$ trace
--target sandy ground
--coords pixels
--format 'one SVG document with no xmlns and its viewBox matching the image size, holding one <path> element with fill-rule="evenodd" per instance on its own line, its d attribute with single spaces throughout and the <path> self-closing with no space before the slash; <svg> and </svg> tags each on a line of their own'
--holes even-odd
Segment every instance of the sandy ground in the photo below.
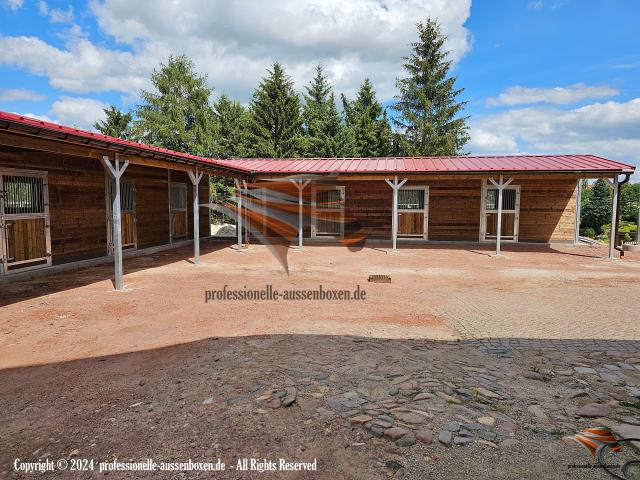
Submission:
<svg viewBox="0 0 640 480">
<path fill-rule="evenodd" d="M 609 478 L 598 468 L 570 468 L 571 464 L 593 466 L 593 460 L 581 447 L 561 439 L 593 424 L 640 423 L 640 329 L 635 306 L 640 295 L 640 256 L 628 254 L 624 261 L 603 259 L 605 248 L 540 248 L 508 247 L 503 258 L 489 256 L 490 250 L 473 247 L 404 248 L 399 255 L 389 255 L 384 248 L 367 248 L 357 252 L 326 245 L 288 252 L 289 275 L 265 247 L 255 246 L 240 254 L 225 244 L 203 245 L 202 266 L 190 264 L 188 248 L 125 261 L 126 293 L 112 291 L 111 265 L 1 286 L 0 304 L 0 478 L 34 478 L 12 471 L 13 460 L 92 458 L 101 461 L 154 458 L 161 461 L 222 460 L 229 464 L 246 457 L 318 462 L 317 473 L 267 473 L 227 471 L 213 475 L 204 472 L 109 474 L 109 478 L 290 478 L 353 479 L 494 478 Z M 280 291 L 295 289 L 365 289 L 365 301 L 205 301 L 206 290 L 260 288 L 268 284 Z M 374 434 L 370 422 L 386 422 L 409 431 L 410 447 Z M 454 438 L 470 444 L 447 447 L 436 439 L 453 421 L 463 425 Z M 607 408 L 600 418 L 583 418 L 577 409 L 592 401 Z M 286 408 L 272 402 L 291 389 L 298 393 L 294 404 Z M 49 478 L 103 478 L 95 472 L 49 474 Z M 391 284 L 367 283 L 369 274 L 390 274 Z M 415 442 L 414 434 L 432 432 L 433 443 Z M 479 419 L 492 417 L 492 427 L 479 426 Z M 514 347 L 491 348 L 494 341 Z"/>
<path fill-rule="evenodd" d="M 240 254 L 227 244 L 204 245 L 201 266 L 190 264 L 188 248 L 125 261 L 125 281 L 128 291 L 121 293 L 113 291 L 111 265 L 1 286 L 0 297 L 0 347 L 0 368 L 39 364 L 157 348 L 211 337 L 279 334 L 353 335 L 386 338 L 420 338 L 447 340 L 470 337 L 481 338 L 603 339 L 640 340 L 640 329 L 632 299 L 640 298 L 640 256 L 627 254 L 624 261 L 604 259 L 605 248 L 530 249 L 510 247 L 501 258 L 490 257 L 490 251 L 473 248 L 404 248 L 400 255 L 389 255 L 384 248 L 368 248 L 355 252 L 332 246 L 312 246 L 302 252 L 288 250 L 289 275 L 267 248 L 256 244 Z M 223 290 L 226 284 L 228 289 L 261 289 L 269 285 L 281 292 L 293 289 L 365 289 L 366 300 L 338 301 L 257 301 L 227 300 L 204 303 L 206 290 Z M 367 283 L 369 274 L 389 274 L 393 280 L 390 284 Z"/>
</svg>

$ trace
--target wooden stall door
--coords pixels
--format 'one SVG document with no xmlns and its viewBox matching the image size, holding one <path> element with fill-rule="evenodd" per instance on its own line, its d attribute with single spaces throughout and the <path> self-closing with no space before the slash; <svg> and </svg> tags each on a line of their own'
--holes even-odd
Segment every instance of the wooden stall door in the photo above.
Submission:
<svg viewBox="0 0 640 480">
<path fill-rule="evenodd" d="M 121 231 L 123 249 L 137 249 L 137 237 L 136 198 L 136 192 L 135 183 L 128 181 L 121 181 L 120 188 Z M 113 255 L 114 248 L 113 233 L 113 218 L 112 214 L 113 196 L 115 193 L 115 182 L 111 179 L 107 178 L 107 217 L 108 239 L 108 251 L 109 255 Z"/>
<path fill-rule="evenodd" d="M 188 232 L 187 203 L 187 185 L 184 183 L 172 183 L 170 187 L 170 211 L 171 233 L 171 240 L 183 239 L 187 238 Z"/>
<path fill-rule="evenodd" d="M 408 237 L 418 237 L 427 238 L 428 191 L 428 187 L 406 187 L 400 189 L 398 193 L 398 235 Z"/>
<path fill-rule="evenodd" d="M 344 236 L 344 228 L 345 186 L 340 186 L 334 187 L 316 186 L 313 192 L 312 234 L 313 238 L 319 236 L 338 237 Z"/>
<path fill-rule="evenodd" d="M 7 171 L 0 171 L 0 274 L 6 274 L 14 271 L 51 265 L 48 205 L 48 191 L 46 173 L 42 172 Z"/>
<path fill-rule="evenodd" d="M 520 185 L 513 185 L 515 186 L 505 188 L 503 192 L 502 207 L 501 234 L 501 240 L 518 242 L 520 199 Z M 497 234 L 498 200 L 499 197 L 497 189 L 490 187 L 485 181 L 483 184 L 483 202 L 481 208 L 481 216 L 480 241 L 494 240 Z"/>
</svg>

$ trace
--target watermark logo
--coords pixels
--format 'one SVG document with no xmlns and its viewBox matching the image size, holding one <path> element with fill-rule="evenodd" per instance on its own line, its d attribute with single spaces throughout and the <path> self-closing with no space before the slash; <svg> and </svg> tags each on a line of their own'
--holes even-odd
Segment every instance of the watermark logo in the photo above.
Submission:
<svg viewBox="0 0 640 480">
<path fill-rule="evenodd" d="M 289 273 L 287 256 L 291 245 L 295 245 L 301 226 L 307 237 L 312 229 L 315 235 L 333 239 L 353 251 L 362 249 L 366 241 L 366 236 L 357 218 L 345 208 L 345 189 L 338 184 L 337 175 L 318 176 L 314 175 L 303 175 L 263 180 L 249 184 L 243 182 L 237 190 L 236 197 L 217 203 L 211 203 L 206 206 L 213 211 L 235 219 L 241 211 L 242 226 L 250 235 L 266 246 L 279 262 L 287 274 Z"/>
<path fill-rule="evenodd" d="M 634 446 L 631 445 L 632 442 L 640 442 L 640 438 L 620 438 L 615 436 L 611 429 L 604 427 L 594 427 L 585 429 L 575 434 L 574 439 L 588 450 L 595 458 L 597 462 L 596 468 L 601 468 L 609 474 L 612 478 L 624 480 L 640 479 L 640 456 Z"/>
</svg>

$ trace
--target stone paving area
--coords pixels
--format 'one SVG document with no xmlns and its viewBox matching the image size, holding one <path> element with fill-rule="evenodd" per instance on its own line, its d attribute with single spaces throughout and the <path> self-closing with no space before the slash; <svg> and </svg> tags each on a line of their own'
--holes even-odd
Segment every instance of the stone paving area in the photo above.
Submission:
<svg viewBox="0 0 640 480">
<path fill-rule="evenodd" d="M 7 467 L 14 458 L 154 458 L 166 461 L 222 458 L 228 465 L 243 457 L 276 458 L 282 456 L 295 461 L 318 461 L 318 473 L 299 476 L 293 478 L 389 478 L 408 479 L 437 478 L 608 478 L 599 468 L 570 470 L 569 465 L 594 465 L 594 459 L 571 438 L 580 429 L 603 424 L 635 434 L 640 422 L 640 344 L 624 343 L 617 349 L 488 349 L 472 343 L 293 335 L 215 339 L 157 350 L 0 372 L 2 420 L 0 424 L 0 471 L 5 478 L 17 477 Z M 280 478 L 229 471 L 214 478 Z M 191 472 L 185 478 L 208 478 Z M 55 478 L 79 478 L 70 474 Z"/>
</svg>

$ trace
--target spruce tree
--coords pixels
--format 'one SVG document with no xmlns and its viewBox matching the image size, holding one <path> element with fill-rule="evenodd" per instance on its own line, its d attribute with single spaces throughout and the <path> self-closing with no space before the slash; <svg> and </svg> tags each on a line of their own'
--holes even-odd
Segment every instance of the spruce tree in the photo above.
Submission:
<svg viewBox="0 0 640 480">
<path fill-rule="evenodd" d="M 210 100 L 212 90 L 207 84 L 207 77 L 196 74 L 193 62 L 185 56 L 169 56 L 168 62 L 153 72 L 151 79 L 155 88 L 153 92 L 141 91 L 142 102 L 136 112 L 137 120 L 134 125 L 136 138 L 143 142 L 178 151 L 201 155 L 211 155 L 215 136 L 215 125 Z"/>
<path fill-rule="evenodd" d="M 377 100 L 375 92 L 369 79 L 365 79 L 354 102 L 347 100 L 343 94 L 342 99 L 347 125 L 352 129 L 355 140 L 355 154 L 362 157 L 385 156 L 389 154 L 391 146 L 391 131 L 386 114 L 382 106 Z"/>
<path fill-rule="evenodd" d="M 246 155 L 245 150 L 246 136 L 245 132 L 248 116 L 246 109 L 237 101 L 232 100 L 223 93 L 213 104 L 213 111 L 216 124 L 217 135 L 215 141 L 215 153 L 221 157 L 241 157 Z"/>
<path fill-rule="evenodd" d="M 346 157 L 354 155 L 354 140 L 351 130 L 347 128 L 340 116 L 335 104 L 335 97 L 321 66 L 316 66 L 316 74 L 306 89 L 305 102 L 303 109 L 303 114 L 305 141 L 305 157 Z"/>
<path fill-rule="evenodd" d="M 303 152 L 302 120 L 300 109 L 300 99 L 293 87 L 293 83 L 280 64 L 276 62 L 254 92 L 250 108 L 247 136 L 250 156 L 272 158 L 293 157 L 300 156 Z"/>
<path fill-rule="evenodd" d="M 398 114 L 394 120 L 395 125 L 403 137 L 400 146 L 403 154 L 409 156 L 440 156 L 461 154 L 464 146 L 469 139 L 466 117 L 459 117 L 467 102 L 456 100 L 464 89 L 455 87 L 456 76 L 449 76 L 451 61 L 447 59 L 449 52 L 443 48 L 447 37 L 442 34 L 438 22 L 429 18 L 425 23 L 417 23 L 419 41 L 411 44 L 412 53 L 404 59 L 403 67 L 407 73 L 407 77 L 397 80 L 396 85 L 399 90 L 398 100 L 394 107 Z"/>
<path fill-rule="evenodd" d="M 128 139 L 131 135 L 131 131 L 132 113 L 124 113 L 113 105 L 112 105 L 107 108 L 102 110 L 105 112 L 106 116 L 105 120 L 95 122 L 93 126 L 97 130 L 102 134 L 117 138 Z"/>
</svg>

